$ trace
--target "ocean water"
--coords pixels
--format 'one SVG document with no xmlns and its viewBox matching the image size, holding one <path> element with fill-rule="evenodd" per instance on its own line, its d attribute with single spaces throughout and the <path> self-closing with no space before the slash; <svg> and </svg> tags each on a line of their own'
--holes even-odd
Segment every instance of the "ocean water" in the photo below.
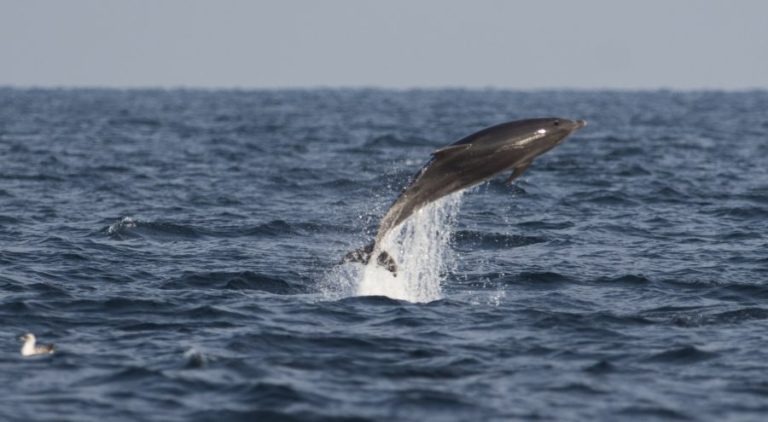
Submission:
<svg viewBox="0 0 768 422">
<path fill-rule="evenodd" d="M 467 421 L 490 420 L 766 420 L 768 409 L 768 92 L 651 92 L 446 90 L 404 91 L 367 90 L 205 91 L 188 90 L 49 90 L 0 88 L 0 421 L 412 420 Z M 542 116 L 587 119 L 590 124 L 541 158 L 510 188 L 500 178 L 426 208 L 388 241 L 404 268 L 396 280 L 379 268 L 339 263 L 341 256 L 369 242 L 385 209 L 434 150 L 484 127 L 509 120 Z M 18 337 L 28 331 L 59 348 L 54 355 L 22 359 Z"/>
</svg>

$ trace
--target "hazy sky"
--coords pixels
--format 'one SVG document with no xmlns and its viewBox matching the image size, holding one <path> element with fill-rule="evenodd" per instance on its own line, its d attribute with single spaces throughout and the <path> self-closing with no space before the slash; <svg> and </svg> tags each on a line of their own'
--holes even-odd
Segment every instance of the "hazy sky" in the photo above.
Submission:
<svg viewBox="0 0 768 422">
<path fill-rule="evenodd" d="M 324 86 L 430 87 L 573 88 L 768 88 L 768 0 L 540 0 L 536 1 L 352 0 L 199 1 L 193 0 L 0 0 L 0 85 L 37 86 L 291 87 Z"/>
</svg>

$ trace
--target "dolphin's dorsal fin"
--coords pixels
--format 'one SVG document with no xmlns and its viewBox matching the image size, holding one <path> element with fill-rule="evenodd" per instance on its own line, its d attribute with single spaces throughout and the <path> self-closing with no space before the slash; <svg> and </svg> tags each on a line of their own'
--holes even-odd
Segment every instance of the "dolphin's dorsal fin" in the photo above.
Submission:
<svg viewBox="0 0 768 422">
<path fill-rule="evenodd" d="M 461 152 L 466 150 L 470 148 L 472 144 L 453 144 L 436 150 L 431 153 L 437 158 L 443 158 L 453 154 Z"/>
</svg>

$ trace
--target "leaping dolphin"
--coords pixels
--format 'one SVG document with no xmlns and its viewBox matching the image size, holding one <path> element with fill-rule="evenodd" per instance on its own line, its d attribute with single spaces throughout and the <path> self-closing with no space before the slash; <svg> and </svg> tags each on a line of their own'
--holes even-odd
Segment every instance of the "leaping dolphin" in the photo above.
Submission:
<svg viewBox="0 0 768 422">
<path fill-rule="evenodd" d="M 400 225 L 410 216 L 427 205 L 445 196 L 485 181 L 509 169 L 513 171 L 507 180 L 508 184 L 520 176 L 531 164 L 535 158 L 560 144 L 567 136 L 586 125 L 586 121 L 557 118 L 536 118 L 502 123 L 472 134 L 452 144 L 434 151 L 430 160 L 415 176 L 394 202 L 380 222 L 376 237 L 370 244 L 345 256 L 342 262 L 359 262 L 367 264 L 372 256 L 376 256 L 377 263 L 397 276 L 397 266 L 390 254 L 380 248 L 381 242 L 388 233 Z"/>
</svg>

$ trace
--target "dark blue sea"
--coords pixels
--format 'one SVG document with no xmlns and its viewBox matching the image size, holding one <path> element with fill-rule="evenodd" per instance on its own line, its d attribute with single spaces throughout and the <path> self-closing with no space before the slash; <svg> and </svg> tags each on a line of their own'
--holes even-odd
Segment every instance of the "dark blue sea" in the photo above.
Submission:
<svg viewBox="0 0 768 422">
<path fill-rule="evenodd" d="M 287 421 L 700 420 L 764 421 L 768 416 L 768 93 L 447 90 L 65 90 L 1 88 L 0 93 L 0 421 Z M 413 237 L 399 254 L 413 258 L 413 266 L 397 278 L 373 274 L 359 264 L 339 264 L 342 255 L 369 242 L 388 206 L 435 149 L 485 127 L 510 120 L 549 116 L 589 120 L 589 125 L 540 158 L 510 187 L 504 176 L 439 203 L 407 225 Z M 52 356 L 21 357 L 19 336 L 29 331 L 58 349 Z"/>
</svg>

